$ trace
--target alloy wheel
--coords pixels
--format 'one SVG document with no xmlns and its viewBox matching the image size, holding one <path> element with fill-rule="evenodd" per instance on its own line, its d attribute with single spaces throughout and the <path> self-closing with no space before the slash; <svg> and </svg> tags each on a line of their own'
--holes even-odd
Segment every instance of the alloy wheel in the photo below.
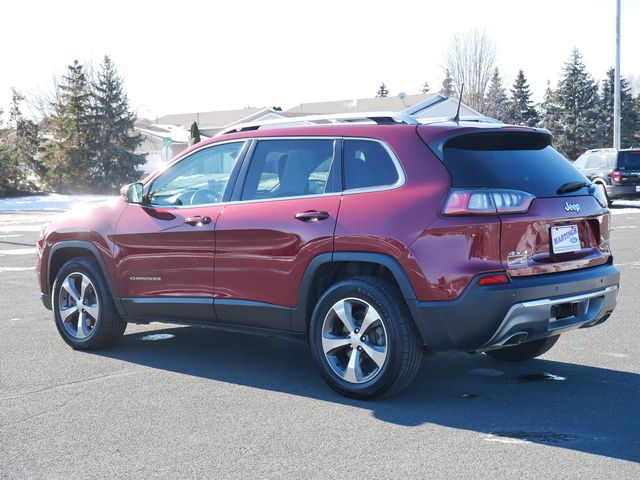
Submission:
<svg viewBox="0 0 640 480">
<path fill-rule="evenodd" d="M 326 360 L 336 374 L 342 379 L 350 383 L 357 384 L 368 382 L 378 375 L 386 362 L 388 353 L 387 334 L 382 318 L 376 309 L 366 301 L 355 298 L 345 298 L 335 303 L 329 310 L 323 322 L 322 331 L 322 347 Z"/>
<path fill-rule="evenodd" d="M 58 295 L 58 311 L 62 323 L 67 333 L 76 339 L 82 340 L 91 336 L 94 331 L 99 320 L 99 302 L 96 290 L 94 285 L 88 276 L 80 272 L 73 272 L 66 277 L 62 283 Z"/>
</svg>

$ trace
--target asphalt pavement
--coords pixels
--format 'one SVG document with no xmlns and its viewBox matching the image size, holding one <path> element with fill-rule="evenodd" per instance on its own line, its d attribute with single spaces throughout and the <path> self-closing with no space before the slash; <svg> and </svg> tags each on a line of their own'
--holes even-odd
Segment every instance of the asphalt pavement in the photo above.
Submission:
<svg viewBox="0 0 640 480">
<path fill-rule="evenodd" d="M 517 364 L 501 363 L 484 355 L 450 354 L 426 357 L 414 383 L 399 395 L 374 401 L 347 400 L 333 392 L 317 374 L 304 344 L 280 339 L 161 324 L 128 327 L 122 342 L 110 350 L 92 353 L 73 351 L 59 338 L 50 312 L 41 306 L 34 268 L 34 250 L 40 224 L 49 213 L 0 214 L 0 479 L 273 478 L 302 479 L 506 478 L 639 479 L 640 471 L 640 205 L 613 208 L 612 248 L 623 275 L 617 310 L 605 325 L 564 335 L 553 349 L 538 360 Z"/>
</svg>

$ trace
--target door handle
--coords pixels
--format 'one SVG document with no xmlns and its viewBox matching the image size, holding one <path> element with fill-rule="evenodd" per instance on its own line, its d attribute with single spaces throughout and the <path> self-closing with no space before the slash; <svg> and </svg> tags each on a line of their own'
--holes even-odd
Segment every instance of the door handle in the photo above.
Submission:
<svg viewBox="0 0 640 480">
<path fill-rule="evenodd" d="M 295 214 L 294 218 L 298 220 L 306 222 L 311 221 L 318 221 L 323 220 L 329 218 L 329 213 L 325 211 L 309 210 L 310 211 L 300 212 Z"/>
<path fill-rule="evenodd" d="M 199 227 L 211 223 L 212 219 L 208 216 L 201 216 L 197 216 L 189 217 L 185 219 L 185 223 L 190 225 Z"/>
</svg>

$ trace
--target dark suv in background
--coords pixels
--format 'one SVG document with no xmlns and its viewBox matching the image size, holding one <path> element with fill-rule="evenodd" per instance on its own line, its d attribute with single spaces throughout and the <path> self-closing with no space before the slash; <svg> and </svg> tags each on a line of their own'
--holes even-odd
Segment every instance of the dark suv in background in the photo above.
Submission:
<svg viewBox="0 0 640 480">
<path fill-rule="evenodd" d="M 549 131 L 479 122 L 442 121 L 425 124 L 410 116 L 390 113 L 292 119 L 296 123 L 243 125 L 189 148 L 161 171 L 123 189 L 121 198 L 83 212 L 71 212 L 44 226 L 37 248 L 37 271 L 44 304 L 53 310 L 59 335 L 74 349 L 99 349 L 115 344 L 129 323 L 170 322 L 306 339 L 321 375 L 338 393 L 365 399 L 404 388 L 416 376 L 423 352 L 482 352 L 504 361 L 527 360 L 543 354 L 555 344 L 561 333 L 603 323 L 616 306 L 619 277 L 609 248 L 610 216 L 603 190 L 593 185 L 552 147 Z"/>
<path fill-rule="evenodd" d="M 600 185 L 605 188 L 609 202 L 618 199 L 640 199 L 640 149 L 627 149 L 623 150 L 609 149 L 594 149 L 584 153 L 573 163 L 576 168 L 594 183 Z"/>
</svg>

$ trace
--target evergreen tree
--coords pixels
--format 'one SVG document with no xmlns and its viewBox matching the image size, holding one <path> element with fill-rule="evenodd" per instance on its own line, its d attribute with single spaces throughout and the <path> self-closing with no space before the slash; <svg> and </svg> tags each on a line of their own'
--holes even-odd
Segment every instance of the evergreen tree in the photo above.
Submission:
<svg viewBox="0 0 640 480">
<path fill-rule="evenodd" d="M 555 104 L 555 92 L 551 89 L 551 85 L 548 79 L 542 103 L 539 106 L 538 110 L 540 119 L 540 125 L 545 128 L 549 129 L 551 132 L 558 131 L 560 120 L 560 114 L 559 109 Z"/>
<path fill-rule="evenodd" d="M 537 126 L 539 122 L 539 117 L 537 112 L 531 99 L 531 94 L 529 85 L 521 68 L 517 75 L 513 86 L 511 90 L 511 97 L 509 101 L 508 112 L 509 122 L 518 125 L 533 126 Z"/>
<path fill-rule="evenodd" d="M 91 171 L 94 183 L 99 190 L 106 192 L 117 190 L 122 185 L 136 180 L 140 174 L 138 168 L 144 161 L 144 156 L 134 152 L 142 141 L 141 136 L 133 130 L 138 116 L 130 110 L 127 96 L 123 90 L 123 82 L 109 56 L 105 56 L 93 86 L 93 109 L 92 123 L 93 139 L 92 146 L 94 162 L 96 168 Z"/>
<path fill-rule="evenodd" d="M 446 72 L 445 79 L 443 80 L 441 89 L 439 93 L 447 97 L 451 97 L 455 95 L 455 92 L 453 86 L 453 80 L 450 72 L 447 68 Z"/>
<path fill-rule="evenodd" d="M 33 121 L 24 117 L 21 111 L 20 106 L 24 98 L 16 89 L 12 89 L 12 102 L 9 120 L 14 129 L 11 140 L 10 151 L 17 168 L 15 180 L 17 189 L 21 191 L 32 191 L 37 189 L 34 182 L 44 174 L 44 167 L 38 157 L 38 152 L 40 141 L 38 125 Z"/>
<path fill-rule="evenodd" d="M 195 120 L 191 126 L 190 131 L 189 145 L 193 145 L 200 142 L 201 138 L 198 126 L 196 121 Z"/>
<path fill-rule="evenodd" d="M 14 177 L 14 172 L 15 164 L 9 152 L 9 144 L 7 140 L 10 132 L 10 130 L 5 127 L 3 121 L 3 111 L 0 107 L 0 196 L 4 196 L 8 195 L 14 191 L 12 180 Z"/>
<path fill-rule="evenodd" d="M 603 117 L 600 110 L 601 104 L 598 92 L 598 86 L 586 69 L 579 51 L 575 48 L 571 54 L 563 69 L 561 78 L 555 91 L 549 90 L 549 94 L 543 105 L 544 115 L 544 126 L 552 132 L 556 148 L 568 158 L 574 160 L 581 154 L 588 149 L 600 147 L 603 142 Z"/>
<path fill-rule="evenodd" d="M 420 93 L 422 94 L 426 94 L 429 92 L 430 88 L 429 83 L 425 81 L 421 89 Z"/>
<path fill-rule="evenodd" d="M 44 147 L 43 160 L 47 169 L 46 182 L 49 187 L 57 191 L 92 191 L 94 187 L 92 180 L 95 176 L 96 172 L 91 153 L 92 135 L 91 97 L 88 82 L 82 66 L 76 59 L 73 64 L 68 66 L 66 74 L 62 78 L 57 90 L 55 98 L 51 105 L 52 113 L 45 120 L 45 128 L 49 138 Z"/>
<path fill-rule="evenodd" d="M 637 104 L 632 95 L 630 86 L 626 79 L 620 78 L 621 110 L 621 148 L 627 148 L 640 145 L 640 113 Z M 602 111 L 605 118 L 605 128 L 602 147 L 613 147 L 614 121 L 614 100 L 615 70 L 611 68 L 602 84 L 601 93 Z"/>
<path fill-rule="evenodd" d="M 377 98 L 378 97 L 388 97 L 388 90 L 384 82 L 381 85 L 376 93 Z"/>
<path fill-rule="evenodd" d="M 489 117 L 505 122 L 509 122 L 508 115 L 508 99 L 505 88 L 499 73 L 499 69 L 495 67 L 487 92 L 484 103 L 485 107 L 483 113 Z"/>
</svg>

